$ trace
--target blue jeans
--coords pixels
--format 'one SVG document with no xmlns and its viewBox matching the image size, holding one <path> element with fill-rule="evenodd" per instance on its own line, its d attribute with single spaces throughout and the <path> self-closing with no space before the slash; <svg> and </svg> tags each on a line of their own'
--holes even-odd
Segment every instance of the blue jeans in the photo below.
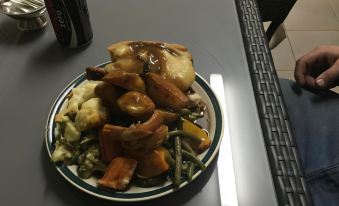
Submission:
<svg viewBox="0 0 339 206">
<path fill-rule="evenodd" d="M 301 160 L 315 206 L 339 206 L 339 95 L 330 91 L 323 92 L 306 90 L 296 86 L 295 82 L 288 80 L 280 79 L 280 83 L 291 124 L 292 130 L 295 136 Z"/>
</svg>

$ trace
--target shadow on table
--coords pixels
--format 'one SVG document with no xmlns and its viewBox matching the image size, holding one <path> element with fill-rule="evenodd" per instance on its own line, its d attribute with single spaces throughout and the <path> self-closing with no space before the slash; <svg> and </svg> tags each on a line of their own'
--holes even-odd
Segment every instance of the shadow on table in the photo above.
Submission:
<svg viewBox="0 0 339 206">
<path fill-rule="evenodd" d="M 87 194 L 81 191 L 73 186 L 64 179 L 62 177 L 57 171 L 54 167 L 49 158 L 46 149 L 45 144 L 43 144 L 41 150 L 41 161 L 45 176 L 47 184 L 46 193 L 49 192 L 54 193 L 67 205 L 79 206 L 94 205 L 108 206 L 115 205 L 140 205 L 140 203 L 128 203 L 114 202 L 100 199 Z M 183 205 L 186 203 L 201 191 L 205 184 L 206 185 L 213 173 L 217 163 L 217 155 L 209 167 L 196 179 L 194 181 L 183 188 L 175 192 L 155 200 L 143 201 L 142 204 L 144 206 L 164 206 Z"/>
<path fill-rule="evenodd" d="M 71 59 L 75 56 L 79 54 L 83 51 L 87 49 L 90 44 L 81 47 L 75 48 L 70 48 L 63 46 L 56 40 L 47 45 L 44 47 L 39 48 L 35 53 L 31 55 L 30 61 L 32 65 L 36 65 L 40 68 L 60 68 L 56 65 L 64 63 Z M 48 67 L 43 67 L 46 66 Z"/>
</svg>

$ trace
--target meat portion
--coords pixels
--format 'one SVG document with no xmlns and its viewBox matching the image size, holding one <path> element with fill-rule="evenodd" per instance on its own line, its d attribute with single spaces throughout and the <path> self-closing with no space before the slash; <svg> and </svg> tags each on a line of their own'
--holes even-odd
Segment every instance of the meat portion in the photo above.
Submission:
<svg viewBox="0 0 339 206">
<path fill-rule="evenodd" d="M 195 80 L 195 72 L 192 61 L 192 56 L 188 51 L 186 47 L 176 44 L 170 44 L 161 42 L 149 41 L 125 41 L 109 46 L 108 48 L 111 58 L 113 68 L 117 70 L 122 70 L 127 72 L 140 74 L 150 72 L 158 73 L 176 85 L 180 89 L 183 91 L 187 90 Z"/>
</svg>

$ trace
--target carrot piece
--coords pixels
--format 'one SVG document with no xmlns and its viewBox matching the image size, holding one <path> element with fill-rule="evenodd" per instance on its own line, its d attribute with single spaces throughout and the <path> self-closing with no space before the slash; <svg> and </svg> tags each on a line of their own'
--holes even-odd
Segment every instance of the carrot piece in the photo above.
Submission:
<svg viewBox="0 0 339 206">
<path fill-rule="evenodd" d="M 110 136 L 104 135 L 103 136 L 102 133 L 99 136 L 99 142 L 101 154 L 101 158 L 105 163 L 109 163 L 115 158 L 122 155 L 123 153 L 123 149 L 120 142 L 112 139 Z"/>
<path fill-rule="evenodd" d="M 123 157 L 118 157 L 111 161 L 111 162 L 105 172 L 104 176 L 100 179 L 98 180 L 98 184 L 99 186 L 121 191 L 126 190 L 128 186 L 133 175 L 137 165 L 137 161 L 136 160 Z"/>
<path fill-rule="evenodd" d="M 102 135 L 108 138 L 108 137 L 112 139 L 113 140 L 119 141 L 122 140 L 121 135 L 127 128 L 119 126 L 109 124 L 105 124 L 103 128 L 102 129 Z"/>
<path fill-rule="evenodd" d="M 161 174 L 165 172 L 169 169 L 169 165 L 166 160 L 166 156 L 168 152 L 164 147 L 160 147 L 144 155 L 138 162 L 137 173 L 142 176 L 145 177 L 153 177 Z"/>
<path fill-rule="evenodd" d="M 158 128 L 154 130 L 153 134 L 148 137 L 147 137 L 143 139 L 144 143 L 144 148 L 142 148 L 146 151 L 149 151 L 154 149 L 158 147 L 163 144 L 167 137 L 168 133 L 168 126 L 167 126 L 163 124 L 158 127 Z"/>
</svg>

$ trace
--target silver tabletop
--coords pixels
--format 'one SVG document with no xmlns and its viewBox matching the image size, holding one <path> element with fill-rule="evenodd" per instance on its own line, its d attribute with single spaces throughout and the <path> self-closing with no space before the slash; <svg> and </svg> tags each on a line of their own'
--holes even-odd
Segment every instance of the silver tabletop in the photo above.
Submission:
<svg viewBox="0 0 339 206">
<path fill-rule="evenodd" d="M 273 206 L 277 204 L 259 122 L 243 44 L 234 0 L 189 0 L 181 1 L 177 0 L 167 1 L 145 0 L 141 1 L 127 0 L 103 1 L 87 0 L 94 36 L 93 42 L 87 47 L 76 49 L 70 49 L 59 46 L 50 23 L 45 30 L 33 33 L 23 33 L 17 30 L 15 21 L 4 15 L 0 15 L 0 110 L 1 124 L 0 150 L 1 174 L 0 205 L 74 205 L 125 205 L 98 199 L 90 196 L 73 187 L 60 176 L 50 162 L 44 144 L 44 129 L 49 111 L 55 99 L 62 89 L 86 68 L 110 60 L 106 47 L 112 43 L 124 40 L 157 40 L 182 44 L 188 47 L 192 53 L 197 72 L 208 80 L 211 73 L 223 74 L 230 130 L 239 205 L 244 206 Z M 156 200 L 144 202 L 139 205 L 220 205 L 220 200 L 216 164 L 189 186 L 170 195 Z"/>
</svg>

